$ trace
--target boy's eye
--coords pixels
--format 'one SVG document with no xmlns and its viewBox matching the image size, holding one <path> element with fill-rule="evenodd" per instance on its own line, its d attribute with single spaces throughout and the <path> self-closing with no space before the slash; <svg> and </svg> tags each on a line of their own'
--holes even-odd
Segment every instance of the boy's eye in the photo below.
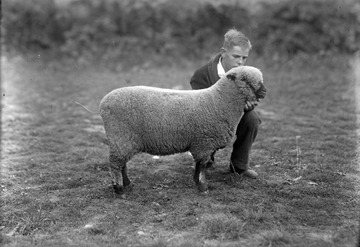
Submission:
<svg viewBox="0 0 360 247">
<path fill-rule="evenodd" d="M 244 60 L 248 58 L 244 56 L 245 57 L 239 56 L 232 56 L 236 59 L 241 58 Z"/>
</svg>

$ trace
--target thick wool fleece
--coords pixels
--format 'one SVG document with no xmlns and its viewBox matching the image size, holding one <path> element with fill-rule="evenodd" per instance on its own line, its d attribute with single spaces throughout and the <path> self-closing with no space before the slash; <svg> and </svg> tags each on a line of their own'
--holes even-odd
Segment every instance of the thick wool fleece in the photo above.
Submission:
<svg viewBox="0 0 360 247">
<path fill-rule="evenodd" d="M 208 159 L 210 153 L 227 145 L 233 137 L 244 110 L 245 101 L 257 99 L 255 94 L 262 86 L 262 74 L 258 69 L 247 66 L 243 66 L 231 70 L 221 79 L 211 87 L 199 90 L 172 90 L 141 86 L 127 87 L 114 90 L 104 97 L 100 104 L 100 112 L 103 119 L 106 133 L 110 143 L 110 148 L 116 150 L 118 157 L 123 160 L 127 160 L 136 153 L 143 152 L 152 154 L 167 155 L 181 152 L 190 151 L 196 160 Z"/>
</svg>

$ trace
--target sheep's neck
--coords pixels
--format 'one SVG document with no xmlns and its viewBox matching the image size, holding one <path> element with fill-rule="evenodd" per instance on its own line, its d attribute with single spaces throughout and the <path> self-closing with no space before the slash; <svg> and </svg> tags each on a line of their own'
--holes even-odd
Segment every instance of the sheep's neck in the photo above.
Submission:
<svg viewBox="0 0 360 247">
<path fill-rule="evenodd" d="M 221 80 L 212 86 L 212 90 L 214 90 L 217 96 L 223 104 L 217 104 L 217 106 L 219 110 L 222 114 L 229 114 L 236 119 L 236 121 L 240 119 L 242 116 L 244 111 L 246 98 L 244 93 L 242 94 L 239 90 L 240 88 L 234 83 L 227 80 Z M 230 116 L 226 116 L 227 118 Z"/>
</svg>

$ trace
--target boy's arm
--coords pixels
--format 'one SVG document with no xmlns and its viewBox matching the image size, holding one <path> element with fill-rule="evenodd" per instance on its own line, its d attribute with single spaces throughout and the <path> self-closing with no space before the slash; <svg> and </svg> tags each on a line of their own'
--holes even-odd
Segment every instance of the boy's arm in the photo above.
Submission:
<svg viewBox="0 0 360 247">
<path fill-rule="evenodd" d="M 212 85 L 209 83 L 206 75 L 202 73 L 199 73 L 199 71 L 196 71 L 192 77 L 190 81 L 190 86 L 191 84 L 192 89 L 196 90 L 197 89 L 202 89 L 207 88 Z"/>
</svg>

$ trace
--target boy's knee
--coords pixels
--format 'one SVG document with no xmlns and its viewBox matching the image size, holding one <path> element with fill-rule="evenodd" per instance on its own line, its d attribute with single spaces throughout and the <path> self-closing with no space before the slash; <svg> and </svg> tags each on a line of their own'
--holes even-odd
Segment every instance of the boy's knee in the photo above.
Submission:
<svg viewBox="0 0 360 247">
<path fill-rule="evenodd" d="M 247 128 L 248 129 L 253 129 L 254 127 L 256 130 L 261 123 L 261 121 L 258 115 L 255 111 L 249 111 L 244 114 L 240 123 L 242 126 Z"/>
</svg>

